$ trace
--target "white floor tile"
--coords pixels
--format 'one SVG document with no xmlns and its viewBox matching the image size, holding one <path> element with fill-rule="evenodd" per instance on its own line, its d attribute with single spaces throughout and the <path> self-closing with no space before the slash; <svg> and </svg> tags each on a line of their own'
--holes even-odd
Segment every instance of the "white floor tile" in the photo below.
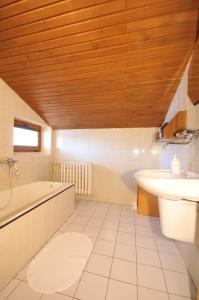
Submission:
<svg viewBox="0 0 199 300">
<path fill-rule="evenodd" d="M 120 222 L 119 225 L 118 229 L 120 232 L 124 232 L 132 234 L 135 234 L 135 229 L 133 225 L 132 224 L 124 223 Z"/>
<path fill-rule="evenodd" d="M 175 244 L 173 241 L 166 238 L 163 238 L 155 237 L 158 250 L 163 252 L 167 252 L 170 253 L 179 254 L 179 253 Z"/>
<path fill-rule="evenodd" d="M 158 252 L 153 250 L 142 248 L 137 247 L 137 262 L 143 264 L 156 267 L 161 267 L 161 265 L 159 257 Z"/>
<path fill-rule="evenodd" d="M 86 225 L 89 219 L 89 217 L 80 216 L 76 217 L 76 218 L 73 222 L 73 224 L 79 224 Z"/>
<path fill-rule="evenodd" d="M 83 229 L 83 233 L 88 235 L 89 237 L 96 238 L 98 237 L 100 230 L 100 228 L 99 227 L 89 226 L 85 226 L 84 231 Z"/>
<path fill-rule="evenodd" d="M 156 228 L 160 229 L 160 219 L 159 218 L 155 218 L 151 220 L 149 220 L 150 225 L 152 228 Z"/>
<path fill-rule="evenodd" d="M 91 218 L 90 219 L 87 224 L 89 226 L 101 227 L 103 223 L 103 220 L 99 219 Z"/>
<path fill-rule="evenodd" d="M 84 227 L 84 225 L 82 224 L 78 224 L 72 223 L 67 227 L 66 232 L 82 232 L 82 231 Z"/>
<path fill-rule="evenodd" d="M 57 293 L 62 294 L 72 297 L 74 296 L 76 290 L 81 278 L 82 274 L 78 277 L 80 278 L 73 284 L 68 288 L 65 290 L 59 292 Z"/>
<path fill-rule="evenodd" d="M 106 229 L 102 229 L 99 236 L 100 239 L 111 241 L 116 241 L 117 233 L 117 231 L 110 230 Z"/>
<path fill-rule="evenodd" d="M 133 285 L 125 283 L 110 279 L 107 293 L 106 300 L 136 300 L 137 298 L 137 287 Z"/>
<path fill-rule="evenodd" d="M 107 256 L 96 254 L 92 254 L 90 257 L 86 267 L 86 271 L 89 272 L 100 275 L 107 277 L 109 277 L 111 268 L 112 260 L 112 258 Z"/>
<path fill-rule="evenodd" d="M 117 242 L 129 245 L 135 245 L 135 235 L 133 234 L 131 234 L 123 232 L 118 232 L 117 238 Z"/>
<path fill-rule="evenodd" d="M 153 290 L 141 287 L 138 287 L 138 300 L 169 300 L 169 298 L 167 293 L 165 293 L 158 291 Z"/>
<path fill-rule="evenodd" d="M 121 212 L 121 216 L 133 217 L 134 219 L 134 213 L 133 209 L 123 209 Z"/>
<path fill-rule="evenodd" d="M 119 222 L 120 216 L 121 215 L 114 215 L 110 214 L 112 215 L 106 215 L 105 221 L 106 220 L 114 222 Z"/>
<path fill-rule="evenodd" d="M 93 247 L 94 247 L 97 239 L 92 237 L 89 237 L 92 243 Z"/>
<path fill-rule="evenodd" d="M 121 208 L 114 208 L 110 207 L 108 210 L 108 214 L 111 215 L 109 214 L 116 215 L 120 215 L 121 211 Z"/>
<path fill-rule="evenodd" d="M 90 211 L 85 211 L 87 210 L 80 212 L 78 216 L 85 217 L 92 217 L 90 216 L 94 213 Z"/>
<path fill-rule="evenodd" d="M 186 274 L 170 271 L 164 270 L 164 272 L 166 283 L 168 290 L 169 293 L 182 296 L 189 297 L 196 297 L 196 291 L 194 286 L 188 274 Z"/>
<path fill-rule="evenodd" d="M 124 223 L 133 224 L 135 223 L 133 222 L 135 222 L 133 217 L 131 215 L 130 217 L 128 216 L 122 215 L 120 218 L 120 222 Z"/>
<path fill-rule="evenodd" d="M 138 247 L 142 247 L 147 249 L 156 250 L 157 250 L 155 240 L 151 237 L 144 236 L 140 235 L 136 235 L 136 246 Z"/>
<path fill-rule="evenodd" d="M 155 239 L 160 238 L 165 238 L 162 233 L 162 232 L 161 228 L 159 228 L 151 227 L 153 234 L 153 235 Z"/>
<path fill-rule="evenodd" d="M 136 215 L 135 218 L 135 224 L 137 225 L 146 226 L 150 226 L 150 222 L 147 216 Z"/>
<path fill-rule="evenodd" d="M 159 252 L 160 257 L 163 269 L 164 268 L 170 270 L 181 272 L 187 273 L 187 270 L 185 265 L 180 255 L 177 255 L 163 252 Z"/>
<path fill-rule="evenodd" d="M 40 298 L 41 294 L 37 292 L 30 288 L 28 284 L 24 282 L 21 282 L 17 287 L 8 297 L 9 300 L 27 300 L 25 299 L 32 300 L 38 300 Z"/>
<path fill-rule="evenodd" d="M 101 211 L 95 211 L 93 215 L 92 214 L 92 218 L 103 220 L 104 220 L 104 219 L 106 215 L 106 211 L 102 212 L 103 211 L 99 212 Z"/>
<path fill-rule="evenodd" d="M 17 279 L 13 279 L 13 280 L 9 282 L 9 283 L 4 289 L 0 291 L 0 299 L 3 300 L 7 298 L 10 293 L 14 291 L 14 289 L 18 286 L 21 281 Z"/>
<path fill-rule="evenodd" d="M 162 270 L 158 268 L 156 268 L 149 266 L 138 264 L 137 267 L 138 281 L 138 285 L 144 287 L 161 291 L 165 291 L 166 293 L 166 288 L 165 284 L 164 277 Z"/>
<path fill-rule="evenodd" d="M 135 246 L 131 246 L 119 243 L 116 243 L 116 245 L 114 253 L 114 257 L 116 258 L 132 261 L 136 262 L 136 250 Z"/>
<path fill-rule="evenodd" d="M 72 298 L 65 295 L 57 294 L 59 293 L 55 293 L 53 294 L 47 294 L 41 295 L 43 296 L 39 299 L 42 300 L 72 300 Z"/>
<path fill-rule="evenodd" d="M 103 225 L 103 228 L 117 231 L 119 222 L 105 221 Z"/>
<path fill-rule="evenodd" d="M 93 252 L 99 254 L 110 256 L 112 257 L 114 252 L 115 242 L 108 241 L 102 240 L 97 240 L 97 241 L 94 248 Z"/>
<path fill-rule="evenodd" d="M 135 284 L 136 286 L 137 282 L 136 267 L 136 263 L 131 262 L 118 259 L 114 258 L 111 273 L 111 278 L 114 279 L 128 283 Z"/>
<path fill-rule="evenodd" d="M 85 272 L 84 273 L 79 285 L 75 294 L 75 298 L 83 300 L 105 300 L 105 297 L 108 284 L 108 278 L 107 278 Z"/>
<path fill-rule="evenodd" d="M 153 236 L 153 233 L 150 227 L 144 226 L 140 226 L 136 225 L 135 230 L 136 230 L 136 234 L 140 235 L 149 236 Z"/>
</svg>

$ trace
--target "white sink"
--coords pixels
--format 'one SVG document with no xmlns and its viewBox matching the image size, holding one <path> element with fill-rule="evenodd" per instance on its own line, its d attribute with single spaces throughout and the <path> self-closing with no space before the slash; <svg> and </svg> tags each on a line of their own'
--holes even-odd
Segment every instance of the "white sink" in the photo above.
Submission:
<svg viewBox="0 0 199 300">
<path fill-rule="evenodd" d="M 183 173 L 179 175 L 173 175 L 170 171 L 162 170 L 140 170 L 135 173 L 135 177 L 138 184 L 146 190 L 160 197 L 173 200 L 179 200 L 184 199 L 199 202 L 199 174 L 191 172 Z"/>
<path fill-rule="evenodd" d="M 199 245 L 199 174 L 191 172 L 186 173 L 182 173 L 179 175 L 173 175 L 170 171 L 160 170 L 140 170 L 135 173 L 135 178 L 138 184 L 146 190 L 151 193 L 158 196 L 161 228 L 164 235 L 170 238 L 186 242 L 195 243 Z"/>
</svg>

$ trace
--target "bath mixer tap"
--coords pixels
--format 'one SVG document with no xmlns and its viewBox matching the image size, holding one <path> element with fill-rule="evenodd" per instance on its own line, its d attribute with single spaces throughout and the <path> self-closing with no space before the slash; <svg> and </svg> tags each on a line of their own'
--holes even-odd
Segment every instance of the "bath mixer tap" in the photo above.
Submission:
<svg viewBox="0 0 199 300">
<path fill-rule="evenodd" d="M 8 166 L 9 168 L 13 167 L 14 165 L 16 169 L 16 164 L 18 161 L 12 158 L 7 157 L 9 158 L 5 158 L 1 160 L 0 161 L 0 165 L 3 164 L 9 165 Z"/>
</svg>

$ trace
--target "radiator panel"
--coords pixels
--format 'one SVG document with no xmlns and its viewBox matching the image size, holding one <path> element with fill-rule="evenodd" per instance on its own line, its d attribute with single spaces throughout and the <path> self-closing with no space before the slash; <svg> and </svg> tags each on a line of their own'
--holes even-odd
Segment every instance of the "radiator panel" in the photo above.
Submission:
<svg viewBox="0 0 199 300">
<path fill-rule="evenodd" d="M 53 165 L 53 181 L 67 182 L 74 183 L 75 185 L 75 193 L 81 195 L 91 195 L 92 193 L 92 174 L 93 168 L 91 163 L 83 162 L 79 162 L 66 161 L 62 162 L 55 162 Z"/>
</svg>

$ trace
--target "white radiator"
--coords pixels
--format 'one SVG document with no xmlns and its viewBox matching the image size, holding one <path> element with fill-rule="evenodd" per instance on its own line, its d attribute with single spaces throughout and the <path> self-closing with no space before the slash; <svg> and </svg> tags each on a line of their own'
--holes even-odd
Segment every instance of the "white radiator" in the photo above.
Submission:
<svg viewBox="0 0 199 300">
<path fill-rule="evenodd" d="M 75 192 L 76 194 L 87 195 L 91 195 L 92 193 L 92 165 L 91 163 L 83 162 L 79 162 L 66 161 L 62 162 L 55 162 L 53 165 L 53 181 L 57 181 L 74 183 L 75 185 Z"/>
</svg>

